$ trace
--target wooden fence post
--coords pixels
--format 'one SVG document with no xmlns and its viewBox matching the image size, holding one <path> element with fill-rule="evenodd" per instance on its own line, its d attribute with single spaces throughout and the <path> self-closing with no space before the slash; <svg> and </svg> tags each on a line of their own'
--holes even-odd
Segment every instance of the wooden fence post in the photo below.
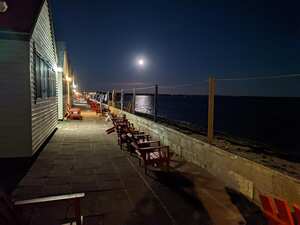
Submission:
<svg viewBox="0 0 300 225">
<path fill-rule="evenodd" d="M 157 119 L 157 114 L 158 108 L 157 105 L 158 107 L 157 102 L 158 98 L 157 100 L 158 96 L 158 86 L 156 83 L 155 87 L 154 102 L 154 120 L 156 123 Z"/>
<path fill-rule="evenodd" d="M 112 106 L 115 107 L 115 90 L 113 88 L 112 95 Z"/>
<path fill-rule="evenodd" d="M 123 105 L 124 97 L 124 92 L 122 88 L 121 91 L 121 110 L 123 113 L 123 109 L 124 103 Z"/>
<path fill-rule="evenodd" d="M 207 133 L 208 143 L 211 144 L 212 144 L 214 136 L 214 104 L 215 90 L 216 82 L 215 84 L 215 79 L 211 77 L 209 77 L 209 87 L 208 104 L 208 128 Z"/>
<path fill-rule="evenodd" d="M 136 90 L 137 89 L 133 88 L 132 104 L 132 113 L 135 114 L 135 106 L 136 94 Z"/>
<path fill-rule="evenodd" d="M 109 107 L 110 103 L 110 91 L 107 91 L 107 104 Z"/>
</svg>

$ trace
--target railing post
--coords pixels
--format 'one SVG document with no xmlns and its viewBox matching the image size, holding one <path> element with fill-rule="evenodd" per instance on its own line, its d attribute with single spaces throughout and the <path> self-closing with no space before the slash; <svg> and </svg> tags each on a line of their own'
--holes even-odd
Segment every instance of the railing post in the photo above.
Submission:
<svg viewBox="0 0 300 225">
<path fill-rule="evenodd" d="M 112 95 L 112 106 L 115 107 L 115 90 L 113 88 Z"/>
<path fill-rule="evenodd" d="M 157 108 L 158 105 L 157 104 L 158 100 L 157 102 L 158 98 L 158 86 L 156 83 L 155 87 L 154 102 L 154 120 L 156 123 L 157 119 L 157 115 L 158 107 Z"/>
<path fill-rule="evenodd" d="M 123 107 L 124 103 L 123 105 L 124 97 L 124 92 L 122 88 L 121 91 L 121 110 L 123 113 Z"/>
<path fill-rule="evenodd" d="M 216 82 L 215 84 L 215 79 L 211 77 L 209 77 L 209 87 L 208 104 L 208 128 L 207 133 L 208 143 L 211 144 L 212 144 L 214 136 L 214 104 L 215 90 Z"/>
<path fill-rule="evenodd" d="M 109 107 L 110 103 L 110 91 L 108 91 L 107 94 L 107 104 Z"/>
<path fill-rule="evenodd" d="M 132 103 L 132 113 L 135 114 L 135 106 L 136 94 L 136 90 L 137 89 L 133 88 L 133 92 Z"/>
</svg>

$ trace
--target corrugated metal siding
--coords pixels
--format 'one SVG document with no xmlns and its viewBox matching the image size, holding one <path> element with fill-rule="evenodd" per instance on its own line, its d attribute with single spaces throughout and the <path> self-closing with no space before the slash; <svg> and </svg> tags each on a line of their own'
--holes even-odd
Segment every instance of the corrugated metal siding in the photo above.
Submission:
<svg viewBox="0 0 300 225">
<path fill-rule="evenodd" d="M 34 94 L 34 82 L 33 49 L 33 43 L 35 43 L 35 47 L 37 52 L 41 55 L 43 59 L 49 62 L 54 68 L 57 60 L 55 42 L 53 39 L 49 14 L 48 6 L 48 2 L 46 0 L 42 9 L 33 32 L 32 37 L 30 43 L 30 59 L 31 95 L 32 117 L 32 146 L 33 154 L 40 147 L 49 136 L 53 132 L 57 125 L 58 116 L 57 97 L 51 97 L 47 99 L 38 99 L 35 103 Z"/>
<path fill-rule="evenodd" d="M 0 39 L 0 77 L 1 75 L 0 84 L 0 94 L 1 98 L 0 105 L 0 126 L 1 130 L 0 135 L 0 157 L 25 157 L 31 155 L 31 122 L 30 117 L 31 117 L 29 89 L 29 67 L 28 63 L 29 59 L 29 41 L 13 40 L 6 40 Z"/>
</svg>

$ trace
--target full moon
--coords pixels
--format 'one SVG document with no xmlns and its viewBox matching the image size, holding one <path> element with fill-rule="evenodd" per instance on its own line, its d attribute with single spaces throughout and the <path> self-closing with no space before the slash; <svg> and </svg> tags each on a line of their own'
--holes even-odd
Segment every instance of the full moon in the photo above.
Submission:
<svg viewBox="0 0 300 225">
<path fill-rule="evenodd" d="M 138 62 L 139 65 L 142 66 L 144 65 L 144 60 L 143 59 L 139 59 Z"/>
<path fill-rule="evenodd" d="M 147 67 L 148 67 L 149 62 L 147 58 L 145 56 L 141 55 L 139 56 L 137 56 L 134 60 L 134 64 L 138 70 L 143 70 Z"/>
</svg>

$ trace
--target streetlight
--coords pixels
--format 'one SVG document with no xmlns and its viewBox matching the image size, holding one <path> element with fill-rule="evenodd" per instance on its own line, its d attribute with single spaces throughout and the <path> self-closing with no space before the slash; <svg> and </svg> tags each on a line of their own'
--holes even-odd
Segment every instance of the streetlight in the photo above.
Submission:
<svg viewBox="0 0 300 225">
<path fill-rule="evenodd" d="M 54 71 L 58 73 L 62 73 L 63 72 L 63 68 L 56 65 L 54 67 Z"/>
<path fill-rule="evenodd" d="M 72 78 L 68 76 L 67 75 L 66 80 L 69 82 L 73 81 L 72 80 Z"/>
</svg>

